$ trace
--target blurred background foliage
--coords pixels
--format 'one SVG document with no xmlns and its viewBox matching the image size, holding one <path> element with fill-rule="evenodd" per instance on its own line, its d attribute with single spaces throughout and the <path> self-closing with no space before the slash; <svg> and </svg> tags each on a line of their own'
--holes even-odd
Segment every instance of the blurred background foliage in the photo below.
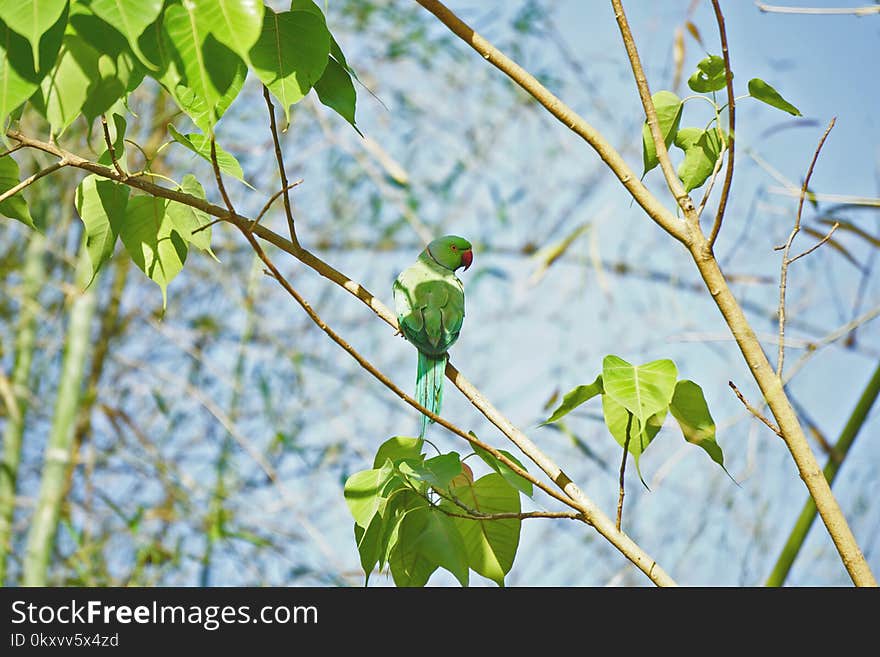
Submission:
<svg viewBox="0 0 880 657">
<path fill-rule="evenodd" d="M 673 357 L 682 375 L 703 385 L 735 485 L 697 449 L 663 432 L 640 464 L 650 491 L 629 471 L 624 529 L 682 584 L 749 585 L 764 581 L 807 494 L 781 441 L 747 414 L 726 385 L 732 379 L 752 401 L 760 398 L 718 313 L 675 245 L 642 215 L 592 151 L 409 0 L 333 0 L 323 4 L 333 31 L 358 74 L 358 124 L 366 139 L 311 97 L 295 107 L 282 140 L 290 179 L 304 178 L 292 194 L 300 241 L 390 304 L 392 280 L 433 235 L 457 232 L 475 243 L 475 266 L 464 275 L 468 316 L 451 360 L 504 412 L 528 433 L 608 513 L 616 506 L 619 448 L 604 430 L 599 407 L 584 406 L 559 425 L 537 428 L 557 394 L 593 379 L 608 352 L 636 362 Z M 119 251 L 88 289 L 94 305 L 76 420 L 76 463 L 67 483 L 49 583 L 62 585 L 360 585 L 363 580 L 341 487 L 349 473 L 368 467 L 376 446 L 391 435 L 413 435 L 418 417 L 328 340 L 264 273 L 238 231 L 218 225 L 212 241 L 219 263 L 195 251 L 169 288 L 166 312 L 159 292 Z M 866 320 L 839 335 L 833 331 L 877 308 L 876 248 L 880 237 L 878 88 L 849 62 L 877 61 L 877 18 L 763 15 L 750 3 L 725 3 L 737 91 L 756 74 L 774 83 L 806 116 L 796 120 L 745 101 L 738 107 L 737 166 L 732 200 L 716 252 L 768 352 L 774 353 L 780 255 L 772 250 L 790 231 L 797 203 L 784 189 L 799 185 L 822 129 L 833 114 L 839 117 L 813 178 L 816 201 L 805 209 L 804 224 L 822 236 L 831 218 L 851 223 L 828 244 L 792 267 L 789 285 L 789 390 L 813 438 L 834 442 L 880 355 L 876 328 Z M 30 187 L 27 200 L 45 239 L 11 220 L 0 221 L 0 362 L 4 387 L 13 379 L 18 339 L 32 312 L 34 344 L 7 583 L 17 583 L 59 392 L 63 351 L 72 331 L 70 305 L 80 287 L 75 270 L 81 230 L 72 205 L 79 174 L 65 170 Z M 451 7 L 600 129 L 635 167 L 641 159 L 641 110 L 608 2 L 462 0 Z M 528 520 L 508 585 L 646 585 L 648 581 L 597 534 L 577 523 Z M 683 81 L 707 52 L 721 52 L 709 4 L 671 0 L 628 7 L 652 88 L 686 92 Z M 414 378 L 413 350 L 364 307 L 305 267 L 276 253 L 279 267 L 333 327 L 406 390 Z M 279 183 L 259 85 L 253 77 L 217 127 L 218 141 L 238 158 L 257 194 L 232 180 L 227 186 L 238 211 L 254 216 Z M 876 412 L 868 420 L 834 487 L 873 570 L 880 571 L 880 451 Z M 150 152 L 167 138 L 165 124 L 187 127 L 187 120 L 152 86 L 142 86 L 130 100 L 129 135 Z M 789 584 L 836 585 L 849 581 L 825 530 L 815 527 L 796 563 Z M 499 447 L 508 448 L 480 414 L 453 390 L 446 396 L 444 415 Z M 208 164 L 174 144 L 162 151 L 167 171 L 196 173 L 213 201 L 219 201 Z M 68 150 L 100 153 L 100 136 L 78 119 L 61 138 Z M 711 118 L 706 107 L 690 103 L 684 119 L 696 125 Z M 435 427 L 432 438 L 441 449 L 462 449 L 457 439 Z M 264 222 L 284 234 L 280 203 Z M 50 164 L 29 155 L 23 177 Z M 438 570 L 430 584 L 454 584 L 449 574 Z M 654 170 L 645 182 L 661 191 L 662 177 Z M 0 423 L 6 433 L 13 421 L 0 404 Z M 536 495 L 535 508 L 556 508 L 550 499 Z M 390 585 L 390 576 L 373 575 L 371 585 Z"/>
</svg>

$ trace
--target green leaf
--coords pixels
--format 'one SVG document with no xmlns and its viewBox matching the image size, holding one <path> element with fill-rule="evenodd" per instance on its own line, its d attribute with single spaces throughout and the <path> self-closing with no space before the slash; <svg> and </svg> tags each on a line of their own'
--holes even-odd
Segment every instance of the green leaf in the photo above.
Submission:
<svg viewBox="0 0 880 657">
<path fill-rule="evenodd" d="M 139 38 L 147 28 L 151 24 L 158 18 L 163 6 L 163 0 L 92 0 L 90 6 L 93 13 L 120 31 L 126 37 L 133 52 L 142 62 L 152 69 L 156 70 L 156 64 L 142 52 L 139 46 Z"/>
<path fill-rule="evenodd" d="M 172 124 L 168 124 L 168 129 L 174 140 L 211 163 L 211 138 L 205 135 L 194 133 L 183 135 Z M 215 143 L 215 152 L 218 165 L 221 171 L 237 179 L 253 189 L 251 185 L 244 180 L 242 167 L 234 156 Z"/>
<path fill-rule="evenodd" d="M 64 12 L 67 6 L 67 0 L 7 0 L 0 3 L 0 19 L 11 29 L 23 37 L 30 43 L 33 56 L 33 69 L 38 71 L 53 62 L 40 62 L 40 39 L 58 20 Z"/>
<path fill-rule="evenodd" d="M 42 79 L 54 65 L 60 48 L 67 21 L 67 12 L 63 11 L 61 16 L 39 40 L 39 57 L 33 56 L 27 39 L 12 30 L 4 23 L 0 23 L 0 122 L 4 122 L 7 116 L 31 96 L 37 90 Z M 34 66 L 34 60 L 41 62 L 38 70 Z M 29 3 L 19 3 L 27 7 Z"/>
<path fill-rule="evenodd" d="M 447 453 L 426 460 L 422 463 L 411 461 L 404 461 L 400 463 L 398 468 L 400 473 L 421 490 L 424 486 L 418 484 L 424 484 L 439 489 L 444 489 L 448 487 L 451 480 L 462 473 L 462 468 L 459 454 L 455 452 Z"/>
<path fill-rule="evenodd" d="M 402 520 L 409 511 L 420 508 L 427 508 L 431 505 L 423 496 L 407 488 L 401 487 L 391 492 L 380 507 L 379 513 L 382 520 L 382 524 L 378 568 L 382 568 L 389 559 L 397 544 L 400 524 Z"/>
<path fill-rule="evenodd" d="M 40 85 L 45 106 L 45 114 L 55 135 L 61 134 L 80 113 L 88 95 L 89 86 L 98 78 L 98 61 L 99 53 L 76 35 L 66 35 L 57 65 Z M 125 90 L 120 88 L 120 94 Z"/>
<path fill-rule="evenodd" d="M 301 100 L 321 77 L 328 63 L 330 43 L 330 36 L 323 19 L 309 11 L 293 11 L 276 13 L 267 7 L 264 15 L 262 32 L 259 39 L 249 52 L 250 62 L 255 73 L 282 105 L 289 123 L 289 107 Z"/>
<path fill-rule="evenodd" d="M 639 477 L 643 484 L 647 487 L 640 470 L 640 456 L 647 448 L 661 428 L 667 414 L 666 408 L 646 420 L 643 431 L 642 423 L 623 406 L 607 395 L 602 396 L 603 413 L 606 425 L 616 442 L 622 447 L 627 446 L 627 451 L 633 456 Z M 629 443 L 626 442 L 628 422 L 629 424 Z"/>
<path fill-rule="evenodd" d="M 672 143 L 678 130 L 682 112 L 682 102 L 677 95 L 669 91 L 659 91 L 652 96 L 655 107 L 661 133 L 664 137 L 664 141 L 668 149 Z M 644 170 L 643 175 L 658 165 L 659 161 L 657 157 L 655 144 L 647 120 L 643 126 L 643 154 Z"/>
<path fill-rule="evenodd" d="M 139 86 L 143 79 L 146 70 L 132 51 L 127 39 L 119 30 L 94 14 L 84 4 L 76 3 L 71 7 L 70 24 L 73 33 L 97 52 L 96 74 L 90 76 L 91 82 L 86 99 L 83 105 L 83 112 L 89 122 L 102 113 L 109 113 L 111 108 L 129 93 Z"/>
<path fill-rule="evenodd" d="M 410 437 L 394 436 L 383 443 L 377 451 L 374 461 L 373 467 L 378 468 L 385 464 L 385 460 L 391 460 L 394 464 L 405 459 L 421 462 L 424 458 L 421 452 L 424 443 L 423 439 Z"/>
<path fill-rule="evenodd" d="M 590 399 L 603 392 L 603 387 L 602 376 L 599 374 L 592 384 L 580 385 L 574 388 L 564 396 L 561 404 L 556 408 L 548 419 L 540 424 L 544 425 L 555 422 L 576 408 Z"/>
<path fill-rule="evenodd" d="M 712 173 L 716 162 L 723 148 L 723 144 L 717 129 L 713 127 L 705 131 L 698 128 L 685 128 L 679 131 L 675 143 L 685 151 L 685 157 L 678 169 L 678 176 L 682 180 L 686 193 L 703 185 Z"/>
<path fill-rule="evenodd" d="M 355 121 L 356 93 L 351 77 L 345 67 L 335 59 L 331 57 L 323 74 L 314 87 L 321 103 L 335 111 L 357 130 Z"/>
<path fill-rule="evenodd" d="M 458 530 L 451 518 L 439 510 L 425 507 L 415 509 L 406 513 L 399 525 L 397 541 L 389 562 L 393 578 L 397 586 L 424 586 L 433 572 L 440 566 L 453 574 L 463 586 L 467 586 L 469 581 L 469 572 L 466 549 Z"/>
<path fill-rule="evenodd" d="M 452 452 L 443 454 L 425 460 L 424 464 L 424 468 L 427 474 L 423 478 L 427 483 L 436 488 L 447 488 L 449 484 L 454 478 L 462 473 L 462 468 L 460 456 L 457 452 Z"/>
<path fill-rule="evenodd" d="M 264 10 L 263 0 L 193 0 L 198 21 L 208 29 L 219 42 L 229 47 L 243 58 L 247 58 L 248 52 L 258 39 L 262 29 Z"/>
<path fill-rule="evenodd" d="M 521 522 L 518 518 L 489 520 L 451 517 L 464 543 L 468 564 L 471 569 L 503 586 L 505 576 L 512 567 L 519 542 Z M 486 514 L 505 513 L 520 513 L 519 492 L 499 474 L 491 473 L 470 484 L 456 487 L 451 491 L 464 505 L 475 511 Z M 444 500 L 443 506 L 452 513 L 462 514 L 465 510 L 450 502 Z"/>
<path fill-rule="evenodd" d="M 711 415 L 701 387 L 692 381 L 688 380 L 682 380 L 677 383 L 672 401 L 670 405 L 670 411 L 677 421 L 686 440 L 700 447 L 719 465 L 724 468 L 722 451 L 716 440 L 716 427 Z"/>
<path fill-rule="evenodd" d="M 642 426 L 649 417 L 667 409 L 674 393 L 677 375 L 676 365 L 670 360 L 666 359 L 653 361 L 637 367 L 614 355 L 609 355 L 604 358 L 602 372 L 605 396 L 609 397 L 634 414 Z"/>
<path fill-rule="evenodd" d="M 92 280 L 102 266 L 113 253 L 119 230 L 125 219 L 130 190 L 128 186 L 94 175 L 88 175 L 76 189 L 75 203 L 77 211 L 84 225 L 87 251 L 92 265 Z"/>
<path fill-rule="evenodd" d="M 183 78 L 173 90 L 177 102 L 199 128 L 209 134 L 213 134 L 213 127 L 240 91 L 246 74 L 245 64 L 232 50 L 218 41 L 197 19 L 191 7 L 187 5 L 171 5 L 165 10 L 163 26 L 180 59 L 175 62 L 176 69 L 183 74 Z"/>
<path fill-rule="evenodd" d="M 715 55 L 709 55 L 698 63 L 696 71 L 692 74 L 688 80 L 688 86 L 694 91 L 700 93 L 714 92 L 723 89 L 726 85 L 726 75 L 723 57 Z"/>
<path fill-rule="evenodd" d="M 749 81 L 748 86 L 750 96 L 773 107 L 780 109 L 794 116 L 801 116 L 801 112 L 794 106 L 788 102 L 770 85 L 758 78 L 754 78 Z"/>
<path fill-rule="evenodd" d="M 175 230 L 174 225 L 166 210 L 168 201 L 153 196 L 135 196 L 129 200 L 124 220 L 120 226 L 119 233 L 125 247 L 135 264 L 162 289 L 163 309 L 167 304 L 167 286 L 181 270 L 187 254 L 186 243 L 180 234 Z"/>
<path fill-rule="evenodd" d="M 212 219 L 207 213 L 194 207 L 170 200 L 166 211 L 175 228 L 188 243 L 216 258 L 210 248 L 211 238 L 211 228 L 199 229 L 211 223 Z M 196 178 L 191 174 L 187 174 L 181 183 L 180 191 L 205 200 L 205 193 L 203 188 Z"/>
<path fill-rule="evenodd" d="M 492 469 L 499 474 L 511 485 L 525 494 L 530 497 L 533 495 L 533 487 L 532 483 L 515 472 L 511 468 L 487 451 L 476 445 L 472 445 L 475 453 Z M 528 471 L 523 464 L 511 454 L 505 450 L 497 450 L 502 454 L 512 461 L 524 470 Z"/>
<path fill-rule="evenodd" d="M 347 479 L 344 486 L 344 496 L 350 511 L 357 524 L 366 529 L 379 509 L 383 496 L 382 492 L 394 472 L 391 467 L 384 465 L 380 468 L 356 472 Z"/>
<path fill-rule="evenodd" d="M 18 220 L 32 229 L 37 230 L 30 213 L 26 201 L 20 192 L 0 203 L 0 213 L 4 216 Z M 9 155 L 0 158 L 0 193 L 6 192 L 20 183 L 20 174 L 18 162 Z"/>
</svg>

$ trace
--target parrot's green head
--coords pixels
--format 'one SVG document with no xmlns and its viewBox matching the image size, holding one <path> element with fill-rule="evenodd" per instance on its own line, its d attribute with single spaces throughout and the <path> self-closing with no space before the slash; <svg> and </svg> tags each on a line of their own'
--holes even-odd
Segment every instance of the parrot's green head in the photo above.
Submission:
<svg viewBox="0 0 880 657">
<path fill-rule="evenodd" d="M 442 266 L 453 271 L 463 267 L 466 271 L 473 262 L 473 253 L 471 244 L 463 238 L 453 235 L 447 235 L 433 240 L 427 247 L 428 255 L 436 262 Z"/>
</svg>

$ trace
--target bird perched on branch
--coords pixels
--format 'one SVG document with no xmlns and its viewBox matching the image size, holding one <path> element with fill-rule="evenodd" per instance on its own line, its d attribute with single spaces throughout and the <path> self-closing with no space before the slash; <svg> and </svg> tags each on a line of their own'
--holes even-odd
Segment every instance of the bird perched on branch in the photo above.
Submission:
<svg viewBox="0 0 880 657">
<path fill-rule="evenodd" d="M 473 261 L 472 245 L 466 240 L 453 234 L 434 239 L 420 254 L 415 262 L 400 273 L 393 285 L 393 293 L 400 331 L 418 350 L 418 361 L 415 399 L 424 407 L 436 414 L 441 410 L 447 351 L 458 339 L 465 314 L 463 285 L 454 272 L 460 268 L 468 269 Z M 420 437 L 424 437 L 428 424 L 434 421 L 422 414 Z"/>
</svg>

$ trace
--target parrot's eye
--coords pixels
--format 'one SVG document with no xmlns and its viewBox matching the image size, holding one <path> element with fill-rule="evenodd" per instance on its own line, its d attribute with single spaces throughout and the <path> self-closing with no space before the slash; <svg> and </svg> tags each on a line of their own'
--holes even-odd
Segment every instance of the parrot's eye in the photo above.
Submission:
<svg viewBox="0 0 880 657">
<path fill-rule="evenodd" d="M 451 245 L 451 249 L 454 251 L 457 251 L 457 246 L 455 245 Z"/>
</svg>

